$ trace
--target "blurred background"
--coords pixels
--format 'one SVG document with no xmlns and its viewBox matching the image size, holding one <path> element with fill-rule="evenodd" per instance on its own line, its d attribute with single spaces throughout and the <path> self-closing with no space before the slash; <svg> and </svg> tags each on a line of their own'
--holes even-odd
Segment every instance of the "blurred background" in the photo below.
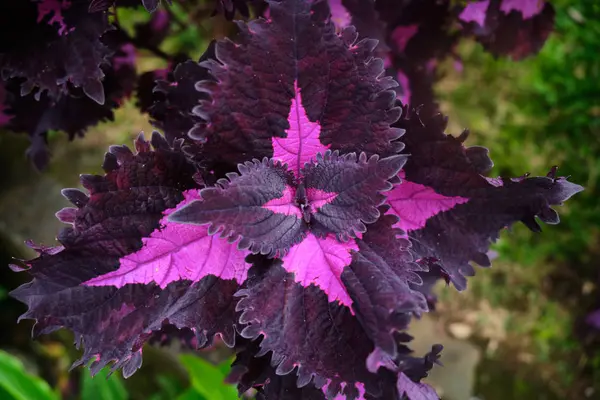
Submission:
<svg viewBox="0 0 600 400">
<path fill-rule="evenodd" d="M 442 284 L 436 289 L 439 299 L 437 310 L 412 325 L 416 351 L 425 351 L 432 343 L 444 343 L 443 367 L 437 367 L 427 381 L 447 400 L 600 399 L 600 321 L 595 328 L 590 314 L 600 308 L 600 204 L 598 200 L 600 177 L 600 3 L 592 0 L 555 0 L 556 28 L 540 53 L 521 62 L 494 58 L 475 42 L 463 41 L 458 50 L 463 62 L 459 71 L 449 59 L 436 86 L 436 94 L 450 120 L 448 133 L 459 134 L 466 126 L 472 130 L 467 144 L 488 146 L 495 164 L 492 175 L 545 174 L 552 165 L 560 166 L 560 175 L 567 175 L 587 189 L 560 208 L 561 225 L 544 227 L 543 234 L 534 234 L 520 224 L 504 234 L 494 248 L 498 254 L 491 269 L 479 269 L 464 293 Z M 72 143 L 61 133 L 52 133 L 48 141 L 53 155 L 48 169 L 36 172 L 24 155 L 29 144 L 27 136 L 0 132 L 0 324 L 0 399 L 206 399 L 236 399 L 236 389 L 222 383 L 232 357 L 218 344 L 212 349 L 193 354 L 173 343 L 161 348 L 147 346 L 142 369 L 125 382 L 118 373 L 106 379 L 106 371 L 92 379 L 86 369 L 68 370 L 79 353 L 69 332 L 63 331 L 31 340 L 32 321 L 16 322 L 26 307 L 6 294 L 29 279 L 25 274 L 13 273 L 7 266 L 13 257 L 28 258 L 36 256 L 23 242 L 28 239 L 49 246 L 62 225 L 53 217 L 55 212 L 68 204 L 59 194 L 63 187 L 78 187 L 78 173 L 101 173 L 102 155 L 110 144 L 129 144 L 140 131 L 151 133 L 152 129 L 131 98 L 117 111 L 115 121 L 100 124 Z M 195 19 L 175 5 L 169 10 L 178 21 L 171 36 L 160 46 L 170 53 L 185 52 L 197 59 L 213 36 L 222 37 L 234 28 L 221 17 Z M 118 17 L 121 25 L 133 29 L 134 24 L 149 20 L 149 14 L 141 9 L 120 9 Z M 167 66 L 151 52 L 141 52 L 136 60 L 139 73 Z"/>
</svg>

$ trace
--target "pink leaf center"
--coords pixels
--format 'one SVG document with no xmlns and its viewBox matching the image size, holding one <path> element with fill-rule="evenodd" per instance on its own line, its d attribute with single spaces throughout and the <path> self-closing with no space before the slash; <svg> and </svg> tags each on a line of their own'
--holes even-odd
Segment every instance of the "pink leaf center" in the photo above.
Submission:
<svg viewBox="0 0 600 400">
<path fill-rule="evenodd" d="M 292 215 L 298 218 L 302 218 L 302 214 L 300 208 L 296 205 L 295 194 L 295 189 L 291 187 L 287 186 L 284 190 L 282 197 L 271 200 L 264 204 L 263 208 L 270 210 L 275 213 L 287 215 Z"/>
<path fill-rule="evenodd" d="M 299 219 L 303 217 L 302 209 L 296 197 L 296 189 L 292 187 L 288 186 L 284 189 L 282 196 L 279 198 L 273 199 L 264 204 L 262 207 L 276 213 L 295 216 Z M 310 212 L 315 212 L 320 208 L 327 204 L 332 202 L 337 197 L 337 193 L 332 193 L 313 188 L 309 188 L 306 192 L 306 206 L 308 206 Z"/>
<path fill-rule="evenodd" d="M 343 243 L 330 236 L 323 238 L 318 238 L 312 234 L 308 234 L 302 242 L 294 246 L 290 250 L 282 259 L 284 268 L 289 272 L 294 273 L 295 281 L 306 287 L 314 284 L 323 290 L 327 295 L 330 302 L 337 301 L 346 306 L 351 307 L 352 301 L 341 280 L 341 275 L 344 268 L 351 263 L 351 250 L 358 251 L 358 247 L 353 240 Z"/>
<path fill-rule="evenodd" d="M 501 11 L 508 15 L 512 10 L 522 13 L 524 19 L 528 19 L 533 17 L 541 12 L 545 3 L 543 0 L 503 0 L 500 7 Z"/>
<path fill-rule="evenodd" d="M 296 81 L 294 85 L 295 96 L 292 99 L 290 111 L 288 118 L 290 128 L 286 130 L 287 138 L 272 137 L 273 152 L 273 158 L 288 164 L 289 169 L 293 171 L 296 176 L 300 177 L 300 170 L 305 164 L 315 157 L 317 153 L 323 153 L 329 148 L 320 142 L 319 138 L 321 130 L 319 123 L 310 121 L 302 104 L 302 97 Z"/>
<path fill-rule="evenodd" d="M 181 224 L 168 221 L 167 215 L 187 204 L 198 197 L 191 195 L 189 190 L 186 194 L 186 199 L 175 208 L 165 211 L 165 216 L 161 221 L 162 229 L 157 229 L 148 237 L 142 239 L 143 247 L 138 251 L 121 258 L 119 268 L 116 270 L 84 282 L 87 286 L 114 286 L 119 288 L 127 284 L 133 284 L 137 283 L 146 284 L 154 282 L 164 289 L 171 282 L 181 280 L 189 280 L 196 282 L 209 275 L 213 275 L 223 279 L 234 279 L 241 284 L 246 278 L 250 264 L 245 262 L 245 258 L 250 252 L 237 250 L 236 246 L 217 236 L 208 236 L 208 225 L 201 226 L 189 224 Z"/>
<path fill-rule="evenodd" d="M 313 188 L 309 188 L 307 191 L 307 199 L 313 211 L 316 211 L 325 205 L 331 203 L 336 198 L 338 194 L 336 193 L 321 191 L 323 190 Z"/>
<path fill-rule="evenodd" d="M 347 9 L 342 5 L 342 0 L 329 0 L 329 4 L 331 15 L 331 19 L 335 26 L 338 31 L 350 25 L 351 23 L 351 16 Z"/>
<path fill-rule="evenodd" d="M 437 214 L 451 209 L 458 204 L 466 203 L 469 199 L 461 197 L 446 197 L 435 192 L 432 188 L 405 180 L 395 187 L 389 192 L 387 201 L 391 208 L 387 213 L 399 216 L 399 221 L 393 226 L 406 231 L 410 231 L 419 229 L 425 226 L 427 220 Z M 399 175 L 402 179 L 404 175 L 402 171 Z"/>
<path fill-rule="evenodd" d="M 485 26 L 486 14 L 489 4 L 489 0 L 474 2 L 468 3 L 459 16 L 459 20 L 460 19 L 466 22 L 474 22 L 483 27 Z M 523 0 L 517 0 L 520 1 L 525 1 Z"/>
</svg>

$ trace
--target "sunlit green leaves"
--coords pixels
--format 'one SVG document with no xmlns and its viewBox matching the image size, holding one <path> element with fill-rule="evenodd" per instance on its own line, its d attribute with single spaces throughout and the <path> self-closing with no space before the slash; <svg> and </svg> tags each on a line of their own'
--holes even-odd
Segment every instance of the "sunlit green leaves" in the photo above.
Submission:
<svg viewBox="0 0 600 400">
<path fill-rule="evenodd" d="M 114 374 L 108 376 L 111 367 L 106 367 L 93 377 L 86 370 L 82 374 L 82 380 L 81 385 L 82 389 L 81 394 L 81 398 L 85 400 L 127 400 L 129 397 L 119 374 Z"/>
<path fill-rule="evenodd" d="M 178 399 L 183 400 L 202 399 L 209 400 L 235 400 L 239 398 L 235 387 L 224 382 L 228 372 L 231 362 L 228 360 L 217 366 L 199 357 L 191 355 L 184 354 L 180 356 L 180 360 L 189 373 L 193 391 L 202 396 L 198 398 L 187 392 Z"/>
<path fill-rule="evenodd" d="M 44 380 L 27 372 L 23 364 L 20 360 L 6 352 L 0 350 L 0 398 L 3 400 L 56 400 L 59 398 Z"/>
</svg>

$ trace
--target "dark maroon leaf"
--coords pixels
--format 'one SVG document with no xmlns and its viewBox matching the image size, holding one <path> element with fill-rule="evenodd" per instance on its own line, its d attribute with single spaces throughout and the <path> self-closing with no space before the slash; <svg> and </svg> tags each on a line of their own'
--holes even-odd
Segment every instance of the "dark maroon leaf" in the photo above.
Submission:
<svg viewBox="0 0 600 400">
<path fill-rule="evenodd" d="M 281 400 L 326 400 L 325 394 L 322 389 L 318 389 L 311 383 L 299 388 L 296 385 L 297 376 L 295 374 L 279 375 L 275 373 L 275 369 L 271 364 L 271 353 L 258 357 L 256 355 L 260 350 L 260 340 L 248 341 L 236 340 L 236 358 L 231 368 L 227 381 L 231 383 L 237 383 L 240 395 L 252 388 L 256 388 L 258 392 L 257 398 L 265 400 L 274 398 Z"/>
<path fill-rule="evenodd" d="M 367 229 L 365 225 L 375 222 L 380 216 L 377 207 L 385 201 L 385 192 L 391 189 L 392 185 L 388 180 L 396 175 L 406 161 L 406 156 L 394 156 L 382 159 L 377 156 L 367 157 L 365 153 L 361 153 L 359 157 L 354 153 L 342 156 L 336 153 L 327 152 L 323 155 L 317 155 L 316 163 L 307 164 L 303 172 L 306 191 L 312 210 L 312 232 L 323 235 L 330 233 L 335 234 L 339 240 L 346 241 L 350 237 L 356 237 L 356 232 L 363 233 Z"/>
<path fill-rule="evenodd" d="M 409 104 L 413 107 L 423 107 L 428 113 L 439 109 L 434 97 L 433 86 L 437 78 L 437 61 L 446 59 L 450 55 L 460 36 L 460 32 L 451 28 L 455 18 L 448 1 L 426 0 L 408 0 L 400 3 L 393 0 L 384 0 L 376 2 L 376 7 L 381 17 L 388 21 L 388 43 L 391 50 L 388 57 L 387 73 L 399 81 L 398 96 L 404 104 Z"/>
<path fill-rule="evenodd" d="M 347 28 L 338 36 L 332 23 L 328 21 L 329 10 L 323 1 L 312 5 L 302 0 L 285 0 L 271 3 L 269 20 L 256 20 L 247 24 L 241 23 L 238 44 L 228 41 L 217 42 L 216 54 L 218 61 L 210 60 L 203 63 L 218 82 L 211 80 L 198 83 L 197 88 L 211 95 L 211 101 L 204 100 L 195 110 L 196 114 L 208 122 L 196 127 L 190 134 L 195 138 L 204 140 L 207 154 L 233 164 L 257 157 L 273 156 L 272 138 L 285 138 L 290 127 L 289 117 L 293 99 L 297 98 L 297 89 L 301 94 L 301 103 L 309 121 L 320 126 L 320 143 L 333 150 L 344 152 L 365 152 L 369 155 L 377 153 L 383 156 L 396 153 L 401 147 L 391 145 L 390 141 L 400 136 L 401 132 L 388 126 L 399 118 L 399 110 L 393 107 L 394 94 L 390 89 L 397 85 L 392 79 L 380 76 L 384 70 L 382 60 L 372 58 L 372 51 L 376 44 L 372 39 L 355 43 L 357 35 L 353 28 Z"/>
<path fill-rule="evenodd" d="M 486 0 L 469 3 L 462 11 L 459 18 L 468 32 L 473 34 L 484 46 L 488 51 L 497 56 L 507 55 L 515 60 L 519 60 L 536 53 L 541 49 L 554 27 L 555 10 L 549 2 L 542 0 Z"/>
<path fill-rule="evenodd" d="M 425 377 L 436 361 L 441 347 L 437 346 L 423 358 L 412 357 L 407 347 L 401 344 L 397 359 L 387 358 L 385 365 L 372 363 L 374 368 L 370 373 L 365 362 L 375 348 L 361 325 L 348 308 L 335 302 L 328 302 L 326 295 L 315 286 L 304 287 L 294 282 L 292 276 L 281 268 L 278 260 L 265 264 L 258 264 L 250 270 L 246 288 L 239 291 L 237 295 L 242 297 L 236 308 L 243 313 L 240 318 L 242 336 L 254 340 L 262 335 L 262 341 L 245 346 L 233 366 L 231 381 L 239 381 L 241 391 L 252 386 L 259 387 L 266 395 L 284 392 L 291 400 L 303 395 L 317 399 L 322 397 L 310 387 L 315 387 L 326 393 L 328 399 L 342 393 L 349 399 L 354 399 L 366 392 L 367 398 L 384 399 L 400 399 L 394 383 L 404 375 L 416 382 Z M 287 375 L 292 375 L 296 385 L 294 389 L 292 380 Z"/>
<path fill-rule="evenodd" d="M 430 188 L 440 196 L 468 199 L 427 219 L 423 227 L 407 232 L 418 258 L 434 258 L 458 290 L 463 290 L 466 286 L 465 276 L 472 276 L 475 270 L 468 262 L 473 261 L 482 266 L 489 266 L 490 262 L 487 253 L 491 244 L 497 240 L 500 231 L 518 221 L 522 222 L 535 232 L 540 230 L 536 217 L 547 223 L 558 223 L 558 215 L 550 206 L 559 205 L 584 188 L 555 176 L 490 180 L 481 175 L 487 172 L 492 164 L 485 150 L 480 147 L 465 148 L 462 143 L 467 138 L 467 131 L 457 138 L 445 134 L 447 119 L 439 114 L 430 118 L 422 118 L 416 113 L 410 113 L 399 122 L 398 126 L 408 130 L 402 141 L 406 144 L 406 151 L 411 155 L 404 169 L 406 180 Z"/>
<path fill-rule="evenodd" d="M 359 394 L 354 382 L 365 383 L 369 391 L 379 392 L 377 377 L 366 370 L 365 359 L 373 349 L 373 345 L 347 307 L 342 306 L 337 303 L 329 303 L 324 292 L 315 286 L 304 287 L 294 282 L 293 277 L 279 266 L 277 261 L 265 269 L 251 268 L 247 289 L 240 290 L 237 295 L 242 296 L 236 309 L 243 312 L 239 323 L 246 325 L 240 333 L 246 338 L 253 339 L 264 334 L 257 357 L 273 351 L 271 363 L 275 367 L 277 375 L 287 375 L 296 369 L 297 387 L 304 387 L 312 381 L 319 388 L 331 381 L 329 386 L 333 392 L 339 391 L 341 382 L 350 383 L 342 390 L 351 400 Z"/>
<path fill-rule="evenodd" d="M 295 206 L 295 191 L 291 174 L 279 163 L 265 159 L 261 161 L 247 162 L 238 166 L 240 174 L 232 173 L 227 174 L 228 179 L 219 179 L 216 186 L 203 189 L 200 193 L 202 199 L 193 202 L 170 216 L 170 221 L 190 224 L 210 225 L 209 234 L 220 232 L 220 236 L 232 242 L 239 240 L 239 249 L 249 249 L 254 252 L 274 256 L 284 255 L 292 245 L 301 241 L 307 228 Z"/>
<path fill-rule="evenodd" d="M 220 279 L 213 275 L 206 276 L 197 282 L 185 279 L 168 283 L 162 288 L 157 284 L 126 284 L 119 286 L 90 286 L 85 282 L 118 269 L 122 258 L 140 250 L 143 245 L 142 239 L 156 232 L 164 211 L 177 205 L 183 198 L 182 192 L 196 185 L 192 178 L 194 167 L 187 162 L 180 149 L 171 149 L 160 135 L 155 134 L 152 141 L 155 151 L 150 151 L 150 144 L 139 138 L 136 142 L 137 154 L 133 154 L 125 146 L 112 146 L 103 165 L 107 172 L 105 176 L 83 175 L 82 184 L 89 192 L 89 196 L 75 190 L 64 191 L 65 195 L 77 206 L 71 227 L 65 228 L 58 236 L 63 247 L 56 249 L 41 249 L 39 258 L 24 262 L 34 280 L 13 291 L 12 295 L 28 305 L 30 309 L 21 317 L 37 320 L 33 333 L 47 333 L 63 327 L 73 330 L 77 343 L 85 346 L 84 356 L 74 365 L 82 365 L 93 359 L 92 372 L 97 372 L 110 361 L 114 361 L 113 370 L 122 367 L 124 376 L 130 376 L 141 364 L 141 348 L 145 341 L 163 328 L 165 323 L 181 328 L 193 328 L 199 347 L 207 345 L 215 333 L 220 333 L 228 344 L 232 345 L 234 338 L 233 324 L 235 319 L 232 295 L 238 288 L 237 281 Z"/>
<path fill-rule="evenodd" d="M 44 168 L 48 162 L 49 156 L 46 141 L 47 132 L 51 130 L 58 130 L 67 133 L 70 139 L 83 135 L 87 128 L 100 122 L 113 119 L 114 115 L 113 110 L 119 106 L 132 92 L 136 77 L 135 60 L 131 53 L 130 44 L 126 42 L 118 35 L 118 31 L 109 31 L 102 40 L 116 52 L 111 58 L 112 65 L 103 67 L 105 77 L 101 83 L 102 89 L 95 91 L 106 98 L 102 105 L 90 98 L 90 93 L 84 93 L 83 89 L 69 86 L 67 93 L 59 94 L 57 98 L 50 97 L 48 93 L 44 93 L 38 96 L 33 94 L 21 96 L 21 87 L 22 79 L 11 79 L 4 83 L 7 101 L 5 103 L 5 114 L 10 117 L 6 126 L 8 130 L 27 133 L 31 141 L 31 145 L 27 152 L 29 157 L 38 169 Z"/>
<path fill-rule="evenodd" d="M 158 7 L 160 3 L 160 0 L 142 0 L 142 3 L 145 8 L 150 12 L 155 12 Z"/>
<path fill-rule="evenodd" d="M 412 314 L 420 314 L 428 311 L 426 299 L 420 292 L 413 290 L 411 284 L 418 286 L 423 283 L 417 272 L 422 269 L 418 264 L 414 263 L 412 254 L 408 250 L 411 242 L 399 237 L 402 232 L 391 227 L 396 221 L 395 217 L 387 215 L 380 218 L 376 223 L 369 226 L 362 239 L 357 241 L 360 251 L 353 254 L 353 263 L 343 271 L 341 278 L 353 301 L 352 307 L 365 330 L 375 345 L 392 358 L 397 357 L 397 346 L 392 332 L 406 330 Z"/>
<path fill-rule="evenodd" d="M 201 67 L 197 62 L 189 60 L 176 65 L 171 78 L 167 79 L 166 70 L 159 70 L 148 73 L 141 77 L 138 93 L 142 109 L 147 108 L 154 125 L 164 131 L 168 140 L 173 140 L 179 138 L 187 138 L 187 134 L 201 119 L 192 113 L 192 109 L 196 106 L 201 99 L 208 99 L 207 95 L 196 90 L 194 85 L 201 80 L 210 79 L 207 68 Z M 202 56 L 199 62 L 214 58 L 214 40 Z M 152 91 L 152 96 L 147 92 Z"/>
<path fill-rule="evenodd" d="M 24 78 L 20 94 L 25 95 L 35 90 L 37 98 L 45 91 L 52 98 L 57 98 L 59 94 L 67 92 L 69 85 L 82 89 L 92 99 L 102 105 L 104 97 L 100 82 L 104 76 L 101 66 L 107 63 L 111 51 L 100 39 L 109 27 L 106 13 L 88 13 L 88 3 L 58 2 L 51 7 L 47 0 L 38 4 L 29 1 L 7 0 L 0 5 L 0 68 L 4 81 L 10 78 Z M 31 60 L 31 54 L 35 54 L 35 62 Z"/>
</svg>

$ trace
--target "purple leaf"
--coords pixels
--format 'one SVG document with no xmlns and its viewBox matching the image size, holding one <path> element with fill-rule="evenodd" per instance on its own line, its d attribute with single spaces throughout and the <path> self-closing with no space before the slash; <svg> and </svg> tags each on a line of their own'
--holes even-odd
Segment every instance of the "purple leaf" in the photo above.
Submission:
<svg viewBox="0 0 600 400">
<path fill-rule="evenodd" d="M 294 173 L 296 177 L 300 177 L 300 171 L 306 163 L 314 159 L 318 153 L 324 154 L 328 147 L 321 144 L 319 138 L 321 129 L 319 123 L 310 121 L 307 116 L 304 108 L 302 104 L 302 98 L 296 82 L 294 84 L 295 97 L 292 100 L 288 121 L 290 127 L 286 132 L 286 138 L 272 137 L 273 149 L 273 159 L 280 161 L 285 164 L 287 164 L 289 169 Z"/>
<path fill-rule="evenodd" d="M 431 258 L 435 260 L 453 283 L 457 289 L 462 290 L 467 286 L 465 276 L 472 276 L 475 270 L 468 262 L 473 261 L 482 266 L 489 266 L 490 262 L 487 253 L 491 244 L 496 241 L 501 230 L 520 220 L 533 231 L 541 230 L 536 221 L 536 217 L 545 222 L 558 223 L 558 214 L 550 207 L 560 204 L 584 188 L 555 176 L 494 180 L 490 183 L 482 174 L 488 172 L 492 164 L 487 154 L 487 150 L 480 147 L 463 147 L 462 143 L 467 137 L 468 131 L 457 138 L 444 133 L 448 120 L 440 114 L 423 120 L 416 112 L 404 117 L 398 125 L 408 131 L 403 139 L 410 157 L 404 168 L 405 176 L 409 182 L 425 186 L 444 197 L 469 199 L 467 203 L 458 204 L 427 219 L 423 227 L 407 232 L 417 258 Z"/>
<path fill-rule="evenodd" d="M 500 7 L 501 11 L 508 15 L 512 10 L 519 12 L 523 15 L 523 19 L 529 19 L 542 12 L 542 10 L 546 2 L 543 0 L 502 0 Z"/>
<path fill-rule="evenodd" d="M 249 9 L 247 4 L 245 4 L 251 0 L 213 0 L 217 3 L 215 8 L 214 14 L 219 13 L 224 14 L 225 18 L 229 20 L 233 19 L 237 10 L 244 17 L 248 18 L 249 14 Z"/>
<path fill-rule="evenodd" d="M 39 24 L 47 15 L 52 17 L 46 22 L 50 25 L 56 24 L 60 36 L 67 34 L 69 32 L 69 28 L 66 24 L 63 17 L 62 12 L 64 9 L 68 9 L 71 5 L 70 0 L 41 0 L 37 5 L 38 14 L 37 21 Z"/>
<path fill-rule="evenodd" d="M 437 346 L 423 358 L 411 357 L 409 348 L 400 345 L 397 358 L 388 360 L 387 366 L 374 373 L 367 370 L 365 361 L 375 348 L 361 325 L 348 308 L 337 302 L 329 302 L 325 293 L 314 285 L 305 287 L 295 282 L 292 274 L 285 271 L 276 259 L 267 264 L 257 264 L 250 270 L 246 286 L 235 295 L 241 297 L 236 309 L 242 312 L 239 321 L 242 336 L 255 341 L 249 345 L 244 346 L 233 364 L 231 380 L 239 380 L 241 392 L 255 386 L 269 398 L 268 394 L 288 393 L 291 399 L 309 398 L 320 399 L 324 390 L 328 398 L 335 398 L 339 394 L 344 395 L 346 399 L 369 398 L 386 400 L 399 398 L 396 389 L 397 374 L 403 372 L 416 382 L 424 377 L 436 361 L 441 347 Z M 310 390 L 313 385 L 322 393 Z"/>
<path fill-rule="evenodd" d="M 341 304 L 350 307 L 352 302 L 341 280 L 342 271 L 350 264 L 352 258 L 351 251 L 358 251 L 358 247 L 353 240 L 343 243 L 339 242 L 332 237 L 318 238 L 312 234 L 308 234 L 304 240 L 292 247 L 282 259 L 282 265 L 285 270 L 293 274 L 294 280 L 306 288 L 312 285 L 319 287 L 327 296 L 330 303 L 337 301 Z"/>
<path fill-rule="evenodd" d="M 397 388 L 400 396 L 405 396 L 409 400 L 439 400 L 439 396 L 438 396 L 433 388 L 427 384 L 423 383 L 414 382 L 404 374 L 400 372 L 397 383 Z"/>
<path fill-rule="evenodd" d="M 244 338 L 255 339 L 260 335 L 264 335 L 257 356 L 262 356 L 273 350 L 271 362 L 277 375 L 287 375 L 296 368 L 297 386 L 302 388 L 313 381 L 317 388 L 321 388 L 330 380 L 329 387 L 333 396 L 341 390 L 341 384 L 345 383 L 344 393 L 351 399 L 358 395 L 358 389 L 352 384 L 346 382 L 368 382 L 367 387 L 378 392 L 377 376 L 368 372 L 365 366 L 366 358 L 373 348 L 370 341 L 348 308 L 336 302 L 328 302 L 326 293 L 313 285 L 306 288 L 295 282 L 293 275 L 287 272 L 276 262 L 265 268 L 251 268 L 247 288 L 239 291 L 237 295 L 241 297 L 236 310 L 243 311 L 240 319 L 243 329 L 241 333 Z"/>
<path fill-rule="evenodd" d="M 309 196 L 313 193 L 319 193 L 319 197 L 314 198 L 315 204 L 311 203 L 313 225 L 310 229 L 319 235 L 334 234 L 342 241 L 366 231 L 366 225 L 375 222 L 380 215 L 377 207 L 384 202 L 385 197 L 382 193 L 391 189 L 392 185 L 388 180 L 396 175 L 406 161 L 406 156 L 394 156 L 381 159 L 377 156 L 368 157 L 363 152 L 358 158 L 354 152 L 340 157 L 336 152 L 328 152 L 323 155 L 317 155 L 317 162 L 308 164 L 303 171 L 305 187 Z"/>
<path fill-rule="evenodd" d="M 365 39 L 374 39 L 379 42 L 374 51 L 373 56 L 378 58 L 385 59 L 389 50 L 386 44 L 386 38 L 387 28 L 376 9 L 376 2 L 373 0 L 341 0 L 341 6 L 343 9 L 337 9 L 340 11 L 334 11 L 340 1 L 336 1 L 330 0 L 329 3 L 334 24 L 339 28 L 351 25 L 355 27 L 359 37 L 359 41 Z M 344 10 L 350 15 L 351 19 L 346 25 L 341 26 L 346 20 Z"/>
<path fill-rule="evenodd" d="M 32 143 L 27 153 L 38 169 L 44 168 L 49 158 L 46 136 L 48 131 L 53 130 L 63 131 L 68 134 L 70 139 L 83 135 L 88 128 L 100 122 L 114 119 L 113 110 L 121 104 L 132 92 L 136 78 L 136 72 L 132 57 L 131 45 L 122 35 L 120 31 L 113 30 L 105 33 L 102 37 L 102 44 L 113 53 L 110 59 L 112 65 L 104 64 L 101 68 L 104 77 L 101 82 L 96 80 L 88 80 L 80 89 L 69 84 L 64 91 L 54 82 L 52 88 L 58 92 L 49 91 L 30 93 L 21 97 L 23 78 L 12 78 L 4 83 L 6 91 L 9 95 L 8 106 L 11 119 L 6 128 L 13 131 L 28 133 Z"/>
<path fill-rule="evenodd" d="M 410 284 L 419 285 L 423 283 L 417 272 L 421 270 L 420 266 L 413 262 L 413 257 L 409 251 L 410 241 L 398 237 L 401 232 L 391 227 L 398 221 L 394 216 L 386 215 L 370 226 L 362 239 L 357 241 L 360 251 L 354 253 L 351 265 L 343 271 L 341 278 L 353 302 L 352 307 L 367 334 L 382 351 L 391 359 L 397 358 L 397 345 L 393 335 L 395 331 L 403 331 L 407 329 L 412 314 L 420 314 L 428 311 L 427 301 L 421 293 L 412 289 Z M 375 356 L 371 362 L 379 362 L 381 358 Z M 378 369 L 369 367 L 372 371 Z"/>
<path fill-rule="evenodd" d="M 310 125 L 301 132 L 317 134 L 316 125 L 320 128 L 319 139 L 321 146 L 343 152 L 366 152 L 369 156 L 376 153 L 384 156 L 396 154 L 402 145 L 390 143 L 401 135 L 401 131 L 389 127 L 399 116 L 399 109 L 393 107 L 395 80 L 383 76 L 383 61 L 372 57 L 372 51 L 376 44 L 373 40 L 356 41 L 357 35 L 353 27 L 346 28 L 338 36 L 330 19 L 326 2 L 310 2 L 302 0 L 284 0 L 270 3 L 270 20 L 258 20 L 239 24 L 240 30 L 236 43 L 225 39 L 216 44 L 216 60 L 206 61 L 201 65 L 209 69 L 214 79 L 201 81 L 195 86 L 201 91 L 210 95 L 211 100 L 202 100 L 194 112 L 205 121 L 190 132 L 193 138 L 203 140 L 206 154 L 231 164 L 247 161 L 253 157 L 270 157 L 274 155 L 273 139 L 286 138 L 292 139 L 298 120 L 294 115 L 303 117 L 302 108 Z M 321 148 L 315 140 L 310 140 L 316 147 Z"/>
<path fill-rule="evenodd" d="M 168 215 L 197 199 L 196 190 L 183 193 L 186 199 L 175 208 L 163 211 L 165 217 L 160 221 L 161 227 L 153 232 L 149 237 L 143 239 L 143 247 L 139 251 L 127 255 L 119 260 L 119 269 L 97 277 L 83 283 L 89 286 L 113 286 L 120 288 L 127 284 L 139 283 L 143 284 L 156 283 L 161 289 L 165 289 L 169 283 L 181 280 L 188 280 L 192 282 L 199 282 L 205 277 L 211 275 L 226 280 L 232 279 L 241 284 L 246 278 L 250 265 L 243 260 L 250 252 L 237 250 L 234 245 L 216 237 L 208 235 L 208 227 L 204 226 L 176 224 L 168 221 Z"/>
<path fill-rule="evenodd" d="M 252 388 L 256 388 L 258 393 L 256 398 L 260 400 L 276 399 L 295 400 L 326 400 L 325 394 L 322 389 L 318 389 L 311 383 L 305 385 L 300 388 L 296 385 L 297 377 L 295 374 L 280 375 L 276 374 L 275 369 L 271 364 L 271 355 L 269 354 L 258 357 L 256 355 L 260 350 L 260 340 L 250 341 L 246 341 L 238 340 L 236 344 L 236 358 L 232 365 L 227 381 L 231 383 L 237 383 L 240 396 Z"/>
<path fill-rule="evenodd" d="M 157 70 L 149 76 L 142 75 L 140 79 L 152 81 L 152 93 L 149 99 L 139 93 L 141 105 L 149 105 L 148 112 L 151 117 L 151 124 L 164 131 L 168 140 L 183 138 L 187 139 L 187 133 L 198 123 L 203 120 L 192 113 L 192 109 L 197 105 L 200 100 L 209 98 L 206 94 L 195 90 L 196 82 L 206 79 L 210 79 L 207 69 L 200 66 L 198 62 L 187 60 L 177 65 L 168 80 L 164 70 Z M 214 58 L 214 40 L 200 58 L 199 62 Z"/>
<path fill-rule="evenodd" d="M 101 79 L 105 76 L 101 68 L 107 63 L 107 59 L 111 54 L 111 50 L 101 40 L 101 36 L 109 29 L 108 18 L 105 13 L 89 14 L 87 2 L 73 2 L 54 0 L 47 0 L 37 4 L 30 1 L 10 0 L 0 2 L 0 26 L 12 26 L 11 41 L 3 40 L 0 44 L 0 71 L 4 80 L 12 78 L 22 78 L 21 95 L 26 95 L 38 88 L 35 92 L 38 99 L 43 92 L 47 92 L 50 98 L 59 99 L 59 95 L 68 93 L 69 87 L 82 88 L 98 103 L 102 103 Z M 35 54 L 34 63 L 30 57 Z"/>
<path fill-rule="evenodd" d="M 35 319 L 34 334 L 48 333 L 63 327 L 73 330 L 77 344 L 85 345 L 83 356 L 75 365 L 82 365 L 94 360 L 91 366 L 92 373 L 96 373 L 109 362 L 116 361 L 111 369 L 123 368 L 123 375 L 130 376 L 141 364 L 141 350 L 144 343 L 168 324 L 180 329 L 191 329 L 195 334 L 198 347 L 209 345 L 215 333 L 221 334 L 226 344 L 232 345 L 234 340 L 235 302 L 232 296 L 240 287 L 234 279 L 226 280 L 209 275 L 194 283 L 187 279 L 171 282 L 162 288 L 155 284 L 128 284 L 116 286 L 89 286 L 84 283 L 117 270 L 122 259 L 143 249 L 143 238 L 149 237 L 158 228 L 166 210 L 176 207 L 184 198 L 182 192 L 196 186 L 192 176 L 196 169 L 185 158 L 180 148 L 170 148 L 162 137 L 155 133 L 152 139 L 154 150 L 140 137 L 136 142 L 137 155 L 122 146 L 112 146 L 104 162 L 105 176 L 83 175 L 82 184 L 90 192 L 84 201 L 74 191 L 66 192 L 79 205 L 72 225 L 63 229 L 58 238 L 64 248 L 42 250 L 38 258 L 23 262 L 34 279 L 10 294 L 28 305 L 29 309 L 21 318 Z"/>
<path fill-rule="evenodd" d="M 486 15 L 490 0 L 484 0 L 482 1 L 477 1 L 468 3 L 460 14 L 459 19 L 466 22 L 474 22 L 483 28 L 485 25 Z"/>
<path fill-rule="evenodd" d="M 400 220 L 393 226 L 399 228 L 406 232 L 419 229 L 425 226 L 427 220 L 438 213 L 452 209 L 455 205 L 466 203 L 469 199 L 457 196 L 447 197 L 439 194 L 429 187 L 411 182 L 403 179 L 402 183 L 394 187 L 389 193 L 387 197 L 386 204 L 390 205 L 389 213 L 397 216 Z M 400 178 L 404 178 L 404 173 L 399 173 Z"/>
<path fill-rule="evenodd" d="M 247 162 L 238 166 L 241 175 L 231 173 L 227 175 L 229 179 L 219 179 L 217 186 L 204 189 L 200 192 L 202 199 L 193 202 L 170 215 L 169 220 L 173 222 L 202 225 L 210 224 L 209 235 L 221 231 L 221 236 L 232 242 L 240 238 L 239 249 L 249 249 L 253 252 L 275 256 L 284 254 L 293 245 L 301 240 L 305 236 L 306 225 L 297 214 L 285 212 L 290 208 L 285 204 L 290 201 L 293 194 L 291 188 L 293 177 L 279 162 L 265 159 L 261 161 Z"/>
<path fill-rule="evenodd" d="M 467 33 L 474 35 L 488 51 L 497 56 L 508 55 L 516 61 L 537 52 L 541 49 L 554 27 L 554 9 L 550 3 L 542 0 L 487 0 L 468 4 L 459 16 Z"/>
</svg>

